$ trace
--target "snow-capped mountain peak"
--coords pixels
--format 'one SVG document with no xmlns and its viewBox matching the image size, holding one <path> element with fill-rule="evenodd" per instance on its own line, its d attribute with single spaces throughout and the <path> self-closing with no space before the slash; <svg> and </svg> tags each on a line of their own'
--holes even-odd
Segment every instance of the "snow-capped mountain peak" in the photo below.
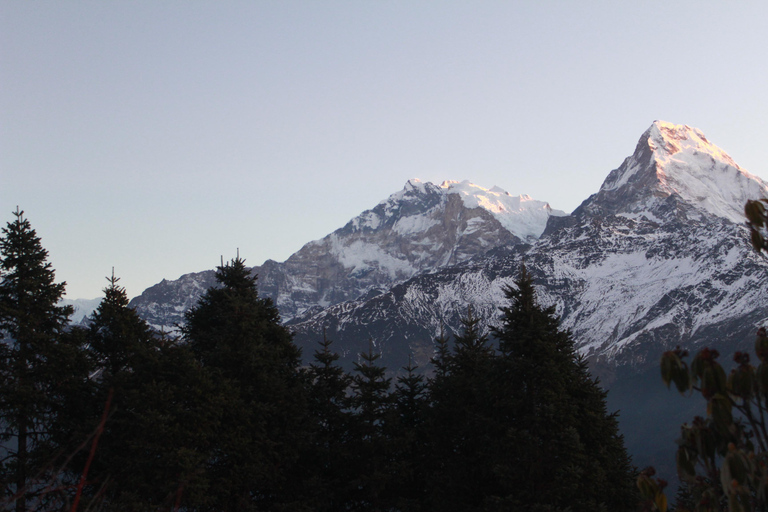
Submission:
<svg viewBox="0 0 768 512">
<path fill-rule="evenodd" d="M 609 174 L 598 193 L 587 201 L 583 207 L 590 211 L 619 214 L 625 213 L 652 212 L 672 195 L 693 207 L 692 215 L 704 212 L 739 223 L 743 221 L 743 206 L 748 199 L 768 197 L 768 184 L 738 166 L 726 152 L 710 142 L 700 130 L 686 125 L 677 125 L 662 121 L 655 121 L 641 137 L 633 155 L 627 158 L 620 167 Z"/>
<path fill-rule="evenodd" d="M 399 202 L 404 200 L 437 192 L 439 192 L 439 188 L 430 182 L 423 182 L 417 178 L 413 178 L 406 182 L 402 190 L 394 193 L 384 200 L 380 201 L 379 205 L 394 205 Z"/>
<path fill-rule="evenodd" d="M 672 123 L 656 120 L 647 131 L 647 144 L 653 151 L 658 161 L 668 161 L 671 156 L 681 151 L 688 152 L 695 151 L 708 154 L 714 158 L 740 170 L 738 165 L 727 153 L 717 146 L 709 142 L 701 130 L 685 125 L 676 125 Z"/>
<path fill-rule="evenodd" d="M 538 238 L 544 230 L 549 216 L 566 216 L 565 212 L 552 209 L 547 202 L 536 200 L 526 194 L 513 196 L 503 189 L 497 186 L 487 189 L 464 179 L 464 181 L 443 181 L 440 186 L 447 194 L 458 194 L 467 208 L 483 208 L 494 216 L 509 232 L 522 239 Z"/>
<path fill-rule="evenodd" d="M 426 364 L 433 350 L 432 339 L 445 329 L 460 332 L 467 305 L 490 325 L 498 321 L 498 306 L 504 304 L 503 289 L 515 278 L 523 261 L 536 282 L 540 303 L 555 306 L 563 326 L 571 331 L 579 351 L 614 377 L 616 367 L 657 369 L 659 354 L 678 344 L 689 348 L 714 343 L 731 351 L 740 349 L 758 326 L 768 323 L 768 260 L 753 251 L 741 211 L 746 200 L 767 195 L 766 183 L 741 169 L 724 151 L 710 143 L 702 132 L 688 126 L 656 122 L 642 135 L 634 153 L 609 174 L 600 190 L 581 205 L 571 216 L 549 223 L 547 234 L 527 244 L 511 244 L 417 274 L 383 293 L 342 303 L 301 318 L 294 325 L 298 340 L 310 340 L 327 327 L 330 336 L 354 355 L 373 332 L 381 344 L 384 361 L 392 367 L 401 367 L 410 355 L 420 355 L 417 364 Z M 522 208 L 529 198 L 510 196 L 497 187 L 487 190 L 467 182 L 445 182 L 439 187 L 463 215 L 482 216 L 487 224 L 496 224 L 488 204 L 496 200 L 497 210 Z"/>
<path fill-rule="evenodd" d="M 536 200 L 526 194 L 513 196 L 503 189 L 497 186 L 488 189 L 466 180 L 462 181 L 447 180 L 438 185 L 415 178 L 407 181 L 402 190 L 398 191 L 379 203 L 378 207 L 365 212 L 351 221 L 353 227 L 359 229 L 378 229 L 389 224 L 392 219 L 397 219 L 395 229 L 399 231 L 410 230 L 426 226 L 426 219 L 434 208 L 441 208 L 446 202 L 449 195 L 458 195 L 463 205 L 469 209 L 481 208 L 491 214 L 508 232 L 524 241 L 537 238 L 544 232 L 549 216 L 566 216 L 565 212 L 551 208 L 548 202 Z"/>
</svg>

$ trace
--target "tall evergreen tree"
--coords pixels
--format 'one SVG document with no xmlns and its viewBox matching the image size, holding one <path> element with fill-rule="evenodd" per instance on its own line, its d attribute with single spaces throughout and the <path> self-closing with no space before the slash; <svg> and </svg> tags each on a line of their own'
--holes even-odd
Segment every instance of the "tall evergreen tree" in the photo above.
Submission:
<svg viewBox="0 0 768 512">
<path fill-rule="evenodd" d="M 188 510 L 205 510 L 216 509 L 218 496 L 211 492 L 212 478 L 207 471 L 214 442 L 222 429 L 223 413 L 220 398 L 221 387 L 210 374 L 204 371 L 187 346 L 181 343 L 160 346 L 158 354 L 135 366 L 131 374 L 120 387 L 115 386 L 115 396 L 118 400 L 118 407 L 108 421 L 103 441 L 105 446 L 96 454 L 104 461 L 105 477 L 98 484 L 107 483 L 105 508 L 136 511 L 180 508 Z"/>
<path fill-rule="evenodd" d="M 351 451 L 351 440 L 352 416 L 349 392 L 351 378 L 338 363 L 339 355 L 331 349 L 332 341 L 327 338 L 324 330 L 319 349 L 315 351 L 314 358 L 307 371 L 310 383 L 309 400 L 309 413 L 312 419 L 312 434 L 311 439 L 303 456 L 302 467 L 309 477 L 303 479 L 308 487 L 306 491 L 309 498 L 308 503 L 312 509 L 321 512 L 333 512 L 344 509 L 349 492 L 349 483 L 353 478 L 351 462 L 355 456 Z"/>
<path fill-rule="evenodd" d="M 470 307 L 466 318 L 462 319 L 463 331 L 455 336 L 453 350 L 446 355 L 446 342 L 443 336 L 438 338 L 439 366 L 429 385 L 429 400 L 431 404 L 427 418 L 430 448 L 435 465 L 429 473 L 427 483 L 426 510 L 461 511 L 481 510 L 485 499 L 492 491 L 494 483 L 492 478 L 494 439 L 500 436 L 498 422 L 495 417 L 494 398 L 491 394 L 490 380 L 495 354 L 487 336 L 481 334 L 479 319 L 474 316 Z"/>
<path fill-rule="evenodd" d="M 437 370 L 430 382 L 429 391 L 431 405 L 427 419 L 430 444 L 435 466 L 428 481 L 427 510 L 462 511 L 504 511 L 509 510 L 560 511 L 631 510 L 637 502 L 631 466 L 618 431 L 616 417 L 606 413 L 605 393 L 589 375 L 586 364 L 576 354 L 568 331 L 561 330 L 553 308 L 541 308 L 537 302 L 531 276 L 524 267 L 514 285 L 506 290 L 510 304 L 502 308 L 501 327 L 492 330 L 498 341 L 498 351 L 490 345 L 470 311 L 450 353 L 446 353 L 445 340 L 438 344 Z"/>
<path fill-rule="evenodd" d="M 408 366 L 401 368 L 405 373 L 398 376 L 395 388 L 393 401 L 398 418 L 398 425 L 405 429 L 414 429 L 420 425 L 423 421 L 423 409 L 426 405 L 426 384 L 424 375 L 417 373 L 418 366 L 414 366 L 410 356 Z"/>
<path fill-rule="evenodd" d="M 91 400 L 91 415 L 95 418 L 87 424 L 95 424 L 108 401 L 110 414 L 103 428 L 84 492 L 84 498 L 91 500 L 94 507 L 100 502 L 107 507 L 124 510 L 145 510 L 162 505 L 170 506 L 180 488 L 184 488 L 185 504 L 194 502 L 189 497 L 206 490 L 204 478 L 198 477 L 205 459 L 199 454 L 205 450 L 205 433 L 216 421 L 216 415 L 206 411 L 201 397 L 212 385 L 201 373 L 187 346 L 164 342 L 131 307 L 125 291 L 113 273 L 103 299 L 92 317 L 86 337 L 95 368 L 94 377 L 95 391 Z"/>
<path fill-rule="evenodd" d="M 104 290 L 104 297 L 92 316 L 88 336 L 89 347 L 95 360 L 95 366 L 101 370 L 99 378 L 104 388 L 118 384 L 119 380 L 131 371 L 145 359 L 155 354 L 158 340 L 147 323 L 129 306 L 129 300 L 124 288 L 118 285 L 120 279 L 114 276 L 114 272 L 108 280 L 109 284 Z"/>
<path fill-rule="evenodd" d="M 218 268 L 216 276 L 220 286 L 209 289 L 195 308 L 187 313 L 183 336 L 205 372 L 220 387 L 213 398 L 221 413 L 221 427 L 214 434 L 206 470 L 211 482 L 210 494 L 217 510 L 272 510 L 288 506 L 298 498 L 289 490 L 288 479 L 292 475 L 307 434 L 306 397 L 305 381 L 299 371 L 300 351 L 293 343 L 291 333 L 281 325 L 277 309 L 270 300 L 258 296 L 255 277 L 251 275 L 240 257 Z"/>
<path fill-rule="evenodd" d="M 444 328 L 441 324 L 440 334 L 434 340 L 435 345 L 434 352 L 434 356 L 429 360 L 434 369 L 434 377 L 428 381 L 428 387 L 433 380 L 443 378 L 447 374 L 451 351 L 449 343 L 449 338 L 445 333 Z"/>
<path fill-rule="evenodd" d="M 81 363 L 85 360 L 77 357 L 79 347 L 68 342 L 64 335 L 72 308 L 57 306 L 65 290 L 65 283 L 56 283 L 54 271 L 39 238 L 21 210 L 14 211 L 15 219 L 2 229 L 0 241 L 0 368 L 0 417 L 2 421 L 2 439 L 6 454 L 0 467 L 6 499 L 15 500 L 16 511 L 27 511 L 46 498 L 39 495 L 47 489 L 42 483 L 53 478 L 57 448 L 49 435 L 61 407 L 63 393 L 71 382 L 87 378 L 87 369 Z"/>
<path fill-rule="evenodd" d="M 585 362 L 576 355 L 570 333 L 561 329 L 553 307 L 541 308 L 537 302 L 531 277 L 524 265 L 514 287 L 508 287 L 506 293 L 511 305 L 502 308 L 502 326 L 493 330 L 498 339 L 501 355 L 494 373 L 498 413 L 509 423 L 505 440 L 496 450 L 505 457 L 495 464 L 497 481 L 501 484 L 488 503 L 501 510 L 522 507 L 532 510 L 633 510 L 636 502 L 631 465 L 618 430 L 616 417 L 606 412 L 605 393 L 590 376 Z"/>
<path fill-rule="evenodd" d="M 409 357 L 409 365 L 403 368 L 404 373 L 398 376 L 393 395 L 394 414 L 391 415 L 388 427 L 392 441 L 393 451 L 390 488 L 393 494 L 392 501 L 395 509 L 405 512 L 416 512 L 424 510 L 426 485 L 426 477 L 432 455 L 427 448 L 428 440 L 425 426 L 427 402 L 427 387 L 424 375 L 417 373 L 417 368 Z"/>
<path fill-rule="evenodd" d="M 351 509 L 377 511 L 387 509 L 387 501 L 391 494 L 387 488 L 391 481 L 390 472 L 391 443 L 386 434 L 386 425 L 389 419 L 392 397 L 390 393 L 391 379 L 386 377 L 386 368 L 378 365 L 379 353 L 373 353 L 373 340 L 369 344 L 369 350 L 360 354 L 361 363 L 354 362 L 355 373 L 352 379 L 352 403 L 355 413 L 352 433 L 353 437 L 352 451 L 355 455 L 354 466 L 355 477 L 352 482 L 353 491 L 348 502 Z"/>
</svg>

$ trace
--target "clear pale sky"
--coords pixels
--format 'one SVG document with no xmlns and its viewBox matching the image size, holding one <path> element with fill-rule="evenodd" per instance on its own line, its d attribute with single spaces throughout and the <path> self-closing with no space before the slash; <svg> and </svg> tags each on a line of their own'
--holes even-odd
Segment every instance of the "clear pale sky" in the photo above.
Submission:
<svg viewBox="0 0 768 512">
<path fill-rule="evenodd" d="M 211 268 L 239 252 L 251 266 L 272 258 L 281 262 L 307 242 L 322 237 L 401 188 L 410 177 L 436 182 L 467 179 L 487 188 L 497 185 L 514 195 L 525 193 L 568 212 L 597 190 L 607 174 L 631 154 L 639 137 L 656 119 L 696 126 L 748 171 L 768 179 L 768 3 L 709 1 L 642 2 L 386 1 L 0 1 L 0 223 L 6 225 L 18 204 L 36 229 L 70 298 L 98 298 L 113 267 L 131 297 L 161 280 Z"/>
</svg>

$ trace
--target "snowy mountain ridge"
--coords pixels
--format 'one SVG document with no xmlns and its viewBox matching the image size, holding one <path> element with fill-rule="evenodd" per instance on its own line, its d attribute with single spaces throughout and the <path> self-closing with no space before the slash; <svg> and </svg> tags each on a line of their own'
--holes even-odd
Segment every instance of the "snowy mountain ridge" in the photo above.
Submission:
<svg viewBox="0 0 768 512">
<path fill-rule="evenodd" d="M 745 200 L 768 196 L 767 183 L 740 168 L 729 156 L 694 128 L 657 121 L 641 136 L 633 154 L 609 174 L 600 188 L 569 216 L 553 210 L 545 203 L 523 196 L 513 197 L 497 187 L 486 189 L 465 181 L 436 184 L 410 179 L 402 189 L 322 239 L 310 242 L 281 264 L 270 260 L 253 270 L 259 275 L 259 293 L 273 299 L 308 355 L 324 328 L 346 357 L 353 357 L 374 338 L 388 367 L 399 368 L 414 354 L 416 364 L 425 365 L 432 353 L 432 340 L 442 327 L 457 333 L 468 306 L 489 325 L 496 323 L 505 285 L 511 283 L 523 261 L 535 277 L 541 303 L 556 306 L 564 327 L 571 328 L 579 352 L 606 367 L 652 365 L 661 351 L 679 345 L 724 344 L 731 348 L 768 318 L 768 260 L 752 251 L 741 211 Z M 213 279 L 213 270 L 156 285 L 131 302 L 154 325 L 167 327 L 177 321 Z"/>
<path fill-rule="evenodd" d="M 67 306 L 69 305 L 73 307 L 73 313 L 70 319 L 70 323 L 75 324 L 79 324 L 87 317 L 93 314 L 100 304 L 102 299 L 103 298 L 97 298 L 93 299 L 63 299 L 59 301 L 58 306 Z"/>
<path fill-rule="evenodd" d="M 768 197 L 767 183 L 745 171 L 694 127 L 656 121 L 640 138 L 633 153 L 608 174 L 601 187 L 568 216 L 549 211 L 542 233 L 542 214 L 549 208 L 522 195 L 516 198 L 495 187 L 487 190 L 467 182 L 422 183 L 416 180 L 321 240 L 309 243 L 283 263 L 268 261 L 256 269 L 260 294 L 274 298 L 307 361 L 325 335 L 348 370 L 372 344 L 382 357 L 376 362 L 394 372 L 411 362 L 428 372 L 436 335 L 459 333 L 469 308 L 485 327 L 499 324 L 499 307 L 506 304 L 504 289 L 513 283 L 523 263 L 534 278 L 538 300 L 544 306 L 554 306 L 563 326 L 571 331 L 576 347 L 609 392 L 610 411 L 621 410 L 622 432 L 636 464 L 661 466 L 679 432 L 674 427 L 701 413 L 694 402 L 664 388 L 658 370 L 660 354 L 679 345 L 693 353 L 706 345 L 717 349 L 726 368 L 733 351 L 752 351 L 756 328 L 768 325 L 768 257 L 752 250 L 742 211 L 746 200 Z M 153 325 L 172 325 L 213 281 L 213 270 L 158 284 L 131 302 Z M 674 456 L 667 463 L 667 475 L 674 476 Z"/>
</svg>

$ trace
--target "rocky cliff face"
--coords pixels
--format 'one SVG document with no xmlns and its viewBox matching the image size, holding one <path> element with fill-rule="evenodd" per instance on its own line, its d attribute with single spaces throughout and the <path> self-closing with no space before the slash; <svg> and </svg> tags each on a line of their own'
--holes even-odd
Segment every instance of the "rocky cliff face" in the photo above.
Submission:
<svg viewBox="0 0 768 512">
<path fill-rule="evenodd" d="M 440 186 L 411 179 L 404 188 L 324 238 L 309 243 L 282 263 L 270 260 L 252 270 L 258 274 L 260 294 L 274 299 L 285 321 L 308 316 L 334 304 L 380 294 L 415 275 L 467 261 L 497 247 L 510 246 L 540 237 L 550 216 L 565 215 L 543 202 L 524 196 L 511 196 L 500 188 L 486 189 L 467 182 L 444 182 Z M 182 321 L 183 312 L 195 303 L 202 291 L 213 284 L 213 270 L 184 276 L 176 281 L 165 281 L 150 288 L 130 303 L 155 326 L 168 329 Z"/>
<path fill-rule="evenodd" d="M 131 300 L 129 306 L 135 308 L 139 315 L 155 328 L 169 332 L 175 332 L 184 320 L 184 313 L 195 305 L 202 294 L 209 288 L 216 285 L 215 271 L 210 270 L 202 272 L 187 274 L 174 281 L 165 280 L 147 289 L 140 295 Z"/>
</svg>

